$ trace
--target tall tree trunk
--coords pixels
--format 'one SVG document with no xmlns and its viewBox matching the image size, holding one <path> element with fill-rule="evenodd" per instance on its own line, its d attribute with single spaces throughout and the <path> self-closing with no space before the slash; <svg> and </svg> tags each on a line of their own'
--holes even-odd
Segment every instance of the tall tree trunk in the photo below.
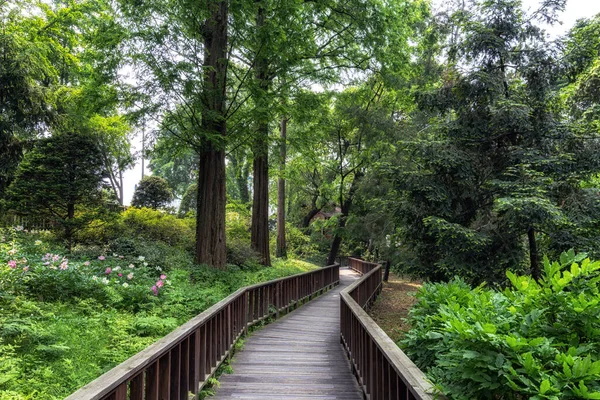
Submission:
<svg viewBox="0 0 600 400">
<path fill-rule="evenodd" d="M 123 176 L 123 172 L 120 168 L 119 170 L 119 193 L 118 200 L 121 207 L 123 207 L 124 203 L 124 189 Z"/>
<path fill-rule="evenodd" d="M 75 203 L 72 202 L 67 204 L 67 220 L 65 226 L 65 237 L 67 241 L 67 248 L 70 253 L 72 249 L 73 239 L 73 226 L 75 215 Z"/>
<path fill-rule="evenodd" d="M 342 241 L 342 237 L 341 235 L 346 225 L 346 221 L 352 205 L 354 195 L 358 187 L 359 180 L 363 177 L 361 172 L 356 172 L 345 201 L 340 194 L 341 214 L 338 221 L 338 226 L 332 242 L 331 248 L 326 261 L 326 265 L 332 265 L 335 261 L 339 251 Z"/>
<path fill-rule="evenodd" d="M 285 227 L 286 223 L 285 205 L 286 197 L 285 186 L 286 146 L 287 125 L 287 121 L 286 117 L 283 117 L 280 124 L 280 137 L 281 141 L 280 148 L 280 166 L 279 170 L 280 174 L 278 180 L 278 194 L 277 217 L 277 233 L 276 256 L 282 258 L 287 258 L 286 231 Z"/>
<path fill-rule="evenodd" d="M 530 259 L 530 269 L 532 277 L 537 281 L 541 278 L 541 272 L 539 264 L 537 246 L 535 234 L 535 229 L 532 227 L 530 227 L 527 232 L 528 236 L 529 247 Z"/>
<path fill-rule="evenodd" d="M 269 126 L 266 96 L 268 95 L 271 80 L 268 74 L 268 62 L 261 41 L 267 40 L 263 31 L 266 18 L 266 9 L 260 4 L 257 13 L 256 24 L 259 36 L 258 50 L 255 63 L 256 77 L 259 89 L 256 100 L 259 108 L 263 109 L 258 113 L 257 130 L 257 136 L 253 147 L 254 156 L 253 169 L 254 185 L 251 228 L 251 241 L 252 247 L 259 255 L 261 264 L 267 266 L 271 265 L 270 259 L 268 219 L 268 205 L 269 201 L 268 192 L 269 179 L 268 174 L 268 146 Z"/>
<path fill-rule="evenodd" d="M 202 134 L 219 139 L 206 140 L 199 152 L 199 159 L 196 224 L 196 262 L 210 265 L 217 268 L 224 268 L 226 261 L 225 223 L 226 188 L 225 159 L 224 145 L 226 133 L 225 106 L 226 92 L 227 47 L 228 1 L 209 1 L 210 18 L 206 20 L 203 33 L 204 37 L 204 85 L 202 117 Z"/>
<path fill-rule="evenodd" d="M 244 204 L 248 204 L 250 201 L 250 195 L 248 186 L 248 182 L 250 165 L 249 160 L 245 159 L 242 167 L 240 171 L 240 176 L 237 181 L 241 200 Z"/>
</svg>

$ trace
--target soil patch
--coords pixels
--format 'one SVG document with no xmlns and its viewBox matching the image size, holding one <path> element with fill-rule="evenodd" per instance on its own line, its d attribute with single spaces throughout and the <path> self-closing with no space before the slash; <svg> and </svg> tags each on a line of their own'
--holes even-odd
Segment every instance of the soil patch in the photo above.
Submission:
<svg viewBox="0 0 600 400">
<path fill-rule="evenodd" d="M 411 327 L 403 320 L 408 317 L 408 312 L 416 301 L 415 295 L 417 291 L 421 286 L 421 282 L 401 278 L 391 273 L 388 282 L 383 284 L 383 290 L 379 297 L 371 309 L 369 314 L 394 342 L 398 342 Z"/>
</svg>

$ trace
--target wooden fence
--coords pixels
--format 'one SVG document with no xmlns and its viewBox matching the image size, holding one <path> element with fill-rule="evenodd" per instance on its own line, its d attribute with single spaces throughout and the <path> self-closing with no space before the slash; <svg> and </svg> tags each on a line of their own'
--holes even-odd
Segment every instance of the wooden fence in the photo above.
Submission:
<svg viewBox="0 0 600 400">
<path fill-rule="evenodd" d="M 359 280 L 341 292 L 341 340 L 353 366 L 353 370 L 367 399 L 372 400 L 409 400 L 417 400 L 442 399 L 443 396 L 434 394 L 433 388 L 429 383 L 423 373 L 398 347 L 372 319 L 364 310 L 374 302 L 382 288 L 382 269 L 380 265 L 353 258 L 349 258 L 350 267 L 363 275 Z"/>
<path fill-rule="evenodd" d="M 280 312 L 296 307 L 301 302 L 323 292 L 339 283 L 339 263 L 321 269 L 242 288 L 208 309 L 160 340 L 103 375 L 65 399 L 68 400 L 187 400 L 190 393 L 197 394 L 224 360 L 228 357 L 238 338 L 246 332 L 247 328 L 261 320 L 271 317 L 278 317 Z"/>
</svg>

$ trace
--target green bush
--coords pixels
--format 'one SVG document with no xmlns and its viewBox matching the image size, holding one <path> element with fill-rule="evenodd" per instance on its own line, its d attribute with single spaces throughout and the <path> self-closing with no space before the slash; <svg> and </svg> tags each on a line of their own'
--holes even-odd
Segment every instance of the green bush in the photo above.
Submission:
<svg viewBox="0 0 600 400">
<path fill-rule="evenodd" d="M 131 236 L 139 236 L 151 240 L 159 240 L 169 245 L 189 249 L 193 249 L 195 238 L 195 221 L 192 219 L 180 219 L 174 216 L 161 211 L 154 210 L 149 208 L 139 208 L 129 207 L 122 215 L 122 220 L 124 225 Z"/>
<path fill-rule="evenodd" d="M 425 370 L 434 383 L 453 399 L 600 399 L 600 264 L 570 252 L 561 256 L 560 262 L 551 263 L 545 258 L 543 278 L 538 283 L 530 277 L 506 273 L 512 285 L 502 292 L 481 287 L 473 289 L 459 279 L 443 284 L 426 284 L 417 294 L 418 302 L 411 311 L 409 322 L 413 328 L 401 343 L 407 353 L 419 367 Z"/>
</svg>

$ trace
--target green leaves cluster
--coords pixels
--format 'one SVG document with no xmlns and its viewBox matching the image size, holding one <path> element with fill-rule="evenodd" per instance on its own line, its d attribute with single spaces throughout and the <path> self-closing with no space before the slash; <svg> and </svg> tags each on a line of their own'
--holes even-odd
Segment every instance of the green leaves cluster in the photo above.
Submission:
<svg viewBox="0 0 600 400">
<path fill-rule="evenodd" d="M 401 344 L 409 356 L 446 394 L 456 399 L 522 399 L 600 399 L 600 288 L 600 263 L 570 251 L 562 254 L 559 262 L 551 262 L 545 258 L 542 278 L 538 283 L 529 276 L 506 273 L 512 285 L 503 291 L 492 290 L 481 286 L 473 289 L 459 278 L 444 284 L 426 284 L 417 294 L 418 302 L 411 312 L 409 321 L 413 328 Z"/>
</svg>

